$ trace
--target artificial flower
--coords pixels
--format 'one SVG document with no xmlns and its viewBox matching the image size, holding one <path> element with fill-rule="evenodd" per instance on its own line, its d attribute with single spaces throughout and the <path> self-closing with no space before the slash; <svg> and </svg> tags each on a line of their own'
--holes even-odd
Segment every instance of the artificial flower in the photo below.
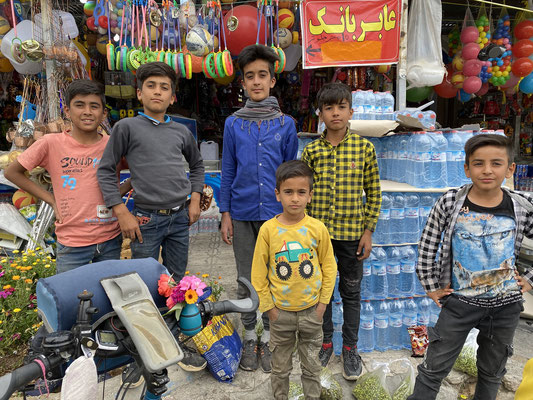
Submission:
<svg viewBox="0 0 533 400">
<path fill-rule="evenodd" d="M 194 304 L 198 300 L 198 296 L 195 290 L 190 289 L 186 291 L 185 296 L 185 300 L 187 304 Z"/>
</svg>

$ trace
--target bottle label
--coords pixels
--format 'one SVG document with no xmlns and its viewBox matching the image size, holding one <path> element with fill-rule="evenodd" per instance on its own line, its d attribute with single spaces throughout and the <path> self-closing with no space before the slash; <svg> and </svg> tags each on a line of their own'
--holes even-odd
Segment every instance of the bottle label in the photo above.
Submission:
<svg viewBox="0 0 533 400">
<path fill-rule="evenodd" d="M 374 322 L 373 320 L 369 320 L 363 319 L 361 317 L 360 323 L 360 327 L 363 329 L 368 330 L 372 330 L 374 326 Z"/>
<path fill-rule="evenodd" d="M 418 320 L 419 325 L 428 325 L 429 323 L 429 317 L 423 315 L 419 315 Z"/>
<path fill-rule="evenodd" d="M 456 162 L 463 161 L 465 160 L 464 153 L 465 152 L 459 151 L 451 151 L 447 153 L 447 161 L 452 161 Z"/>
<path fill-rule="evenodd" d="M 415 271 L 415 262 L 412 262 L 408 261 L 410 262 L 401 263 L 401 272 L 404 273 L 414 273 Z"/>
<path fill-rule="evenodd" d="M 356 113 L 360 113 L 361 114 L 365 112 L 365 110 L 363 106 L 364 105 L 360 105 L 358 106 L 352 108 L 354 108 L 354 112 Z"/>
<path fill-rule="evenodd" d="M 387 272 L 386 267 L 385 265 L 375 265 L 374 267 L 375 275 L 380 276 L 385 276 Z"/>
<path fill-rule="evenodd" d="M 424 206 L 419 208 L 419 213 L 420 217 L 428 217 L 432 207 Z"/>
<path fill-rule="evenodd" d="M 431 161 L 434 162 L 441 162 L 446 161 L 446 152 L 432 152 L 431 155 Z"/>
<path fill-rule="evenodd" d="M 390 218 L 390 209 L 381 209 L 379 215 L 379 219 L 382 220 L 389 220 Z"/>
<path fill-rule="evenodd" d="M 388 328 L 388 319 L 386 318 L 380 318 L 376 317 L 375 320 L 375 327 L 379 329 L 384 329 Z"/>
<path fill-rule="evenodd" d="M 419 216 L 419 208 L 417 207 L 406 207 L 405 210 L 405 214 L 407 218 L 418 218 Z"/>
<path fill-rule="evenodd" d="M 428 162 L 429 161 L 432 159 L 432 153 L 428 152 L 419 152 L 414 154 L 417 154 L 417 158 L 416 161 Z"/>
<path fill-rule="evenodd" d="M 387 265 L 387 273 L 390 274 L 400 274 L 400 270 L 401 268 L 399 264 L 394 264 L 390 265 Z"/>
<path fill-rule="evenodd" d="M 404 315 L 403 318 L 403 325 L 408 326 L 416 325 L 416 317 L 414 316 Z"/>
<path fill-rule="evenodd" d="M 396 219 L 403 219 L 404 217 L 404 209 L 402 208 L 394 208 L 390 210 L 390 212 L 391 218 Z"/>
<path fill-rule="evenodd" d="M 403 151 L 398 151 L 398 158 L 404 160 L 408 159 L 408 152 L 405 150 L 401 150 Z"/>
<path fill-rule="evenodd" d="M 401 314 L 396 316 L 392 315 L 389 316 L 389 325 L 394 328 L 400 328 L 402 325 L 402 318 Z"/>
<path fill-rule="evenodd" d="M 365 276 L 369 277 L 371 274 L 371 265 L 365 265 L 364 263 L 363 268 L 363 276 Z"/>
</svg>

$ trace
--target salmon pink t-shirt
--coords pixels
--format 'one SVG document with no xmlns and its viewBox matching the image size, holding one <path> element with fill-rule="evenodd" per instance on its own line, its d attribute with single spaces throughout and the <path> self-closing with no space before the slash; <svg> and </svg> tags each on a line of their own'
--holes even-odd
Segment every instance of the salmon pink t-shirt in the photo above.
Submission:
<svg viewBox="0 0 533 400">
<path fill-rule="evenodd" d="M 120 234 L 120 227 L 116 217 L 111 210 L 105 207 L 104 201 L 98 184 L 96 172 L 109 137 L 104 135 L 98 143 L 88 145 L 82 144 L 72 138 L 68 132 L 64 132 L 56 134 L 48 134 L 38 140 L 20 155 L 17 160 L 25 169 L 30 170 L 38 166 L 45 168 L 51 177 L 55 200 L 62 217 L 62 224 L 56 222 L 56 233 L 58 241 L 64 246 L 79 247 L 102 243 Z"/>
</svg>

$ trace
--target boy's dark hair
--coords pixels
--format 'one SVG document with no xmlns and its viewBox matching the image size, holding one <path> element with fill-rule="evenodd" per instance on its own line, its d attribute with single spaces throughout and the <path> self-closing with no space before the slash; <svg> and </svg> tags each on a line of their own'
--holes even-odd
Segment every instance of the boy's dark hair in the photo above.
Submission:
<svg viewBox="0 0 533 400">
<path fill-rule="evenodd" d="M 240 69 L 244 74 L 244 67 L 253 62 L 257 60 L 262 60 L 267 62 L 269 66 L 269 71 L 272 78 L 275 73 L 275 62 L 280 61 L 279 57 L 270 47 L 263 45 L 255 44 L 257 45 L 250 45 L 244 48 L 239 55 L 237 62 Z"/>
<path fill-rule="evenodd" d="M 505 148 L 507 152 L 509 160 L 508 159 L 509 166 L 513 161 L 513 152 L 512 143 L 510 139 L 505 136 L 494 134 L 480 134 L 469 138 L 465 144 L 465 162 L 468 167 L 469 163 L 469 160 L 471 156 L 475 151 L 481 147 L 490 146 Z"/>
<path fill-rule="evenodd" d="M 352 95 L 350 89 L 346 84 L 339 82 L 325 84 L 319 91 L 317 95 L 318 107 L 319 110 L 322 111 L 322 106 L 327 105 L 340 104 L 343 100 L 347 100 L 351 108 Z"/>
<path fill-rule="evenodd" d="M 104 88 L 101 83 L 95 81 L 79 79 L 80 80 L 75 80 L 69 84 L 65 91 L 64 96 L 65 100 L 65 104 L 69 107 L 71 102 L 75 96 L 80 95 L 90 95 L 94 94 L 100 97 L 102 103 L 102 107 L 105 108 L 106 100 L 105 101 Z"/>
<path fill-rule="evenodd" d="M 149 63 L 143 64 L 138 68 L 136 72 L 137 84 L 137 89 L 142 89 L 143 84 L 148 78 L 153 76 L 168 77 L 171 82 L 172 91 L 175 91 L 176 85 L 177 76 L 173 68 L 167 64 L 162 62 L 151 62 Z"/>
<path fill-rule="evenodd" d="M 279 191 L 282 183 L 287 180 L 292 178 L 299 177 L 307 177 L 309 180 L 309 185 L 310 191 L 313 190 L 313 172 L 309 166 L 305 162 L 298 160 L 293 160 L 282 163 L 277 169 L 276 172 L 276 189 Z"/>
</svg>

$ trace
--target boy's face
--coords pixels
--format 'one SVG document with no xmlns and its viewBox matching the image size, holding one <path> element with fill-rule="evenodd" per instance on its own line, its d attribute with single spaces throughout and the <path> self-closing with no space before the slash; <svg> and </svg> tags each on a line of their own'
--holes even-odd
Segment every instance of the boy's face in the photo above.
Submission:
<svg viewBox="0 0 533 400">
<path fill-rule="evenodd" d="M 97 130 L 107 112 L 102 103 L 101 96 L 94 94 L 90 94 L 86 95 L 76 95 L 71 100 L 69 106 L 65 107 L 66 116 L 70 119 L 74 127 L 79 131 L 86 133 L 95 133 Z"/>
<path fill-rule="evenodd" d="M 289 178 L 281 183 L 279 191 L 275 190 L 277 201 L 281 202 L 283 209 L 283 213 L 292 216 L 304 215 L 307 204 L 311 202 L 312 192 L 310 189 L 309 177 L 299 177 Z"/>
<path fill-rule="evenodd" d="M 470 155 L 468 165 L 465 163 L 464 167 L 466 176 L 472 180 L 474 186 L 479 189 L 486 191 L 495 189 L 500 187 L 505 178 L 510 179 L 514 173 L 515 163 L 509 163 L 509 158 L 505 147 L 489 146 L 484 146 L 477 149 Z"/>
<path fill-rule="evenodd" d="M 276 80 L 270 74 L 268 61 L 258 59 L 248 64 L 244 67 L 243 76 L 243 86 L 251 100 L 256 101 L 260 101 L 266 99 L 270 94 L 270 89 L 274 87 Z"/>
<path fill-rule="evenodd" d="M 142 102 L 144 109 L 147 114 L 164 114 L 170 105 L 174 103 L 174 93 L 172 89 L 172 83 L 170 78 L 165 76 L 149 76 L 143 83 L 141 89 L 137 89 L 137 94 L 138 100 Z"/>
<path fill-rule="evenodd" d="M 343 99 L 339 104 L 324 104 L 319 114 L 320 117 L 324 122 L 328 130 L 333 131 L 337 131 L 346 129 L 348 123 L 353 113 L 353 111 L 349 102 L 347 99 Z"/>
</svg>

